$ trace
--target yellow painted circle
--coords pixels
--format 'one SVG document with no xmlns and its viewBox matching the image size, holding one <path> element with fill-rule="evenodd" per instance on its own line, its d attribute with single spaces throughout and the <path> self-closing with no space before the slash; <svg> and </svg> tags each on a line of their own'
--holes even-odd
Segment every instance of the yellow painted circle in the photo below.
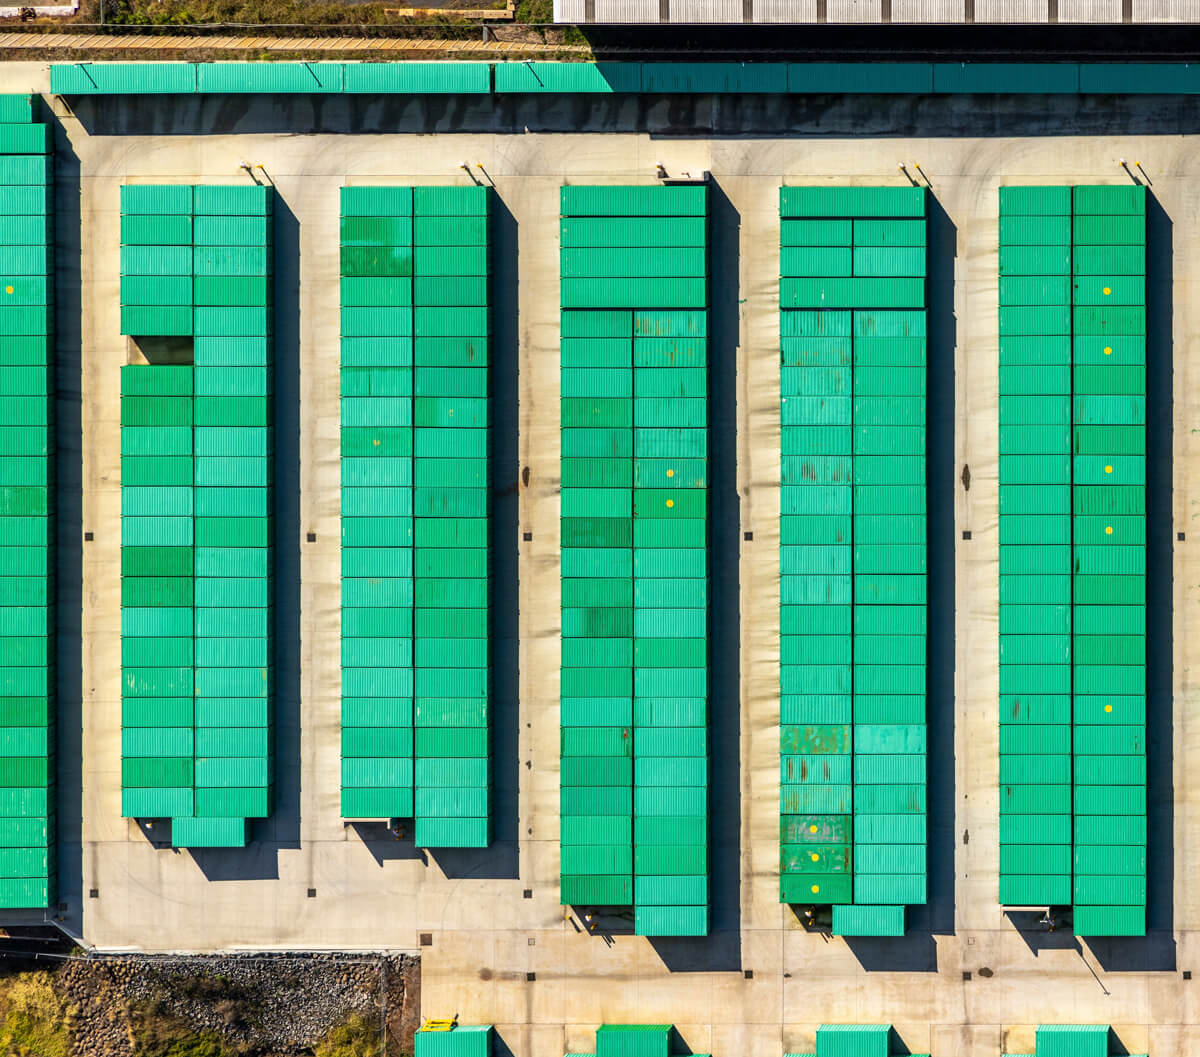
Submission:
<svg viewBox="0 0 1200 1057">
<path fill-rule="evenodd" d="M 669 508 L 673 508 L 674 504 L 674 499 L 666 499 L 666 506 Z"/>
<path fill-rule="evenodd" d="M 1104 355 L 1108 356 L 1112 354 L 1112 350 L 1111 347 L 1105 347 L 1104 351 Z"/>
<path fill-rule="evenodd" d="M 815 884 L 811 886 L 812 893 L 817 894 L 820 890 L 820 885 Z"/>
<path fill-rule="evenodd" d="M 1105 535 L 1110 535 L 1114 532 L 1112 526 L 1106 526 L 1105 531 Z"/>
<path fill-rule="evenodd" d="M 1110 465 L 1106 465 L 1104 471 L 1107 474 L 1111 474 L 1113 471 L 1113 467 Z"/>
<path fill-rule="evenodd" d="M 817 825 L 813 824 L 809 827 L 811 833 L 816 833 L 818 829 Z"/>
<path fill-rule="evenodd" d="M 1111 287 L 1104 287 L 1103 292 L 1105 296 L 1109 296 L 1111 293 Z"/>
<path fill-rule="evenodd" d="M 374 439 L 373 442 L 373 446 L 380 446 L 381 442 L 379 439 Z"/>
<path fill-rule="evenodd" d="M 1114 707 L 1110 704 L 1105 706 L 1105 712 L 1107 713 L 1111 713 Z"/>
<path fill-rule="evenodd" d="M 666 472 L 666 476 L 669 478 L 673 478 L 675 471 L 672 469 L 668 469 Z"/>
<path fill-rule="evenodd" d="M 811 861 L 815 862 L 819 861 L 819 855 L 816 853 L 811 853 Z"/>
</svg>

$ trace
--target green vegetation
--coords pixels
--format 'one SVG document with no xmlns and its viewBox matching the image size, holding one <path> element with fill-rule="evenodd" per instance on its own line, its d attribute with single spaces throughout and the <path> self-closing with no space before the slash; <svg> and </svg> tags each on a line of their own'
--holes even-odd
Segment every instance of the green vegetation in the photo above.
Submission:
<svg viewBox="0 0 1200 1057">
<path fill-rule="evenodd" d="M 515 21 L 523 23 L 553 23 L 553 0 L 519 0 L 515 12 Z"/>
<path fill-rule="evenodd" d="M 0 981 L 0 1009 L 3 1015 L 3 1023 L 0 1027 L 0 1053 L 7 1057 L 69 1057 L 72 1046 L 71 1016 L 65 1002 L 53 989 L 51 975 L 43 971 L 19 973 Z"/>
<path fill-rule="evenodd" d="M 152 1002 L 136 1006 L 130 1011 L 135 1057 L 234 1057 L 234 1053 L 215 1032 L 194 1032 L 185 1022 L 169 1013 L 158 1003 Z"/>
<path fill-rule="evenodd" d="M 132 25 L 204 25 L 226 23 L 291 26 L 295 25 L 360 26 L 403 26 L 410 20 L 398 12 L 405 6 L 402 0 L 348 4 L 321 0 L 104 0 L 107 21 L 113 24 Z M 428 7 L 451 8 L 464 6 L 464 0 L 429 0 Z M 422 17 L 421 22 L 435 21 L 440 24 L 462 21 L 449 12 L 434 19 Z M 471 7 L 504 7 L 498 0 L 469 0 Z"/>
<path fill-rule="evenodd" d="M 377 1019 L 370 1019 L 360 1014 L 354 1014 L 345 1023 L 333 1029 L 317 1046 L 314 1052 L 314 1057 L 380 1057 L 382 1051 L 380 1045 L 380 1027 Z"/>
</svg>

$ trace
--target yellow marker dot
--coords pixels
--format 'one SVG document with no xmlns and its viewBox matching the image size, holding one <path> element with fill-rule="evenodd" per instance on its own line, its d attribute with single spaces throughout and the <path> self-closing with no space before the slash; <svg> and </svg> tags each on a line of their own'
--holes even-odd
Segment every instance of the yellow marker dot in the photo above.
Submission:
<svg viewBox="0 0 1200 1057">
<path fill-rule="evenodd" d="M 1105 296 L 1109 296 L 1111 293 L 1111 287 L 1104 287 L 1103 292 Z"/>
<path fill-rule="evenodd" d="M 1112 354 L 1112 350 L 1111 347 L 1105 347 L 1104 351 L 1104 355 L 1108 356 Z"/>
<path fill-rule="evenodd" d="M 1111 474 L 1113 471 L 1113 467 L 1110 465 L 1106 465 L 1104 471 L 1107 474 Z"/>
<path fill-rule="evenodd" d="M 373 445 L 376 446 L 380 446 L 381 442 L 378 438 L 373 440 Z"/>
<path fill-rule="evenodd" d="M 811 861 L 815 862 L 819 861 L 819 855 L 816 853 L 811 853 Z"/>
<path fill-rule="evenodd" d="M 1105 712 L 1107 713 L 1111 713 L 1114 707 L 1110 704 L 1105 706 Z"/>
<path fill-rule="evenodd" d="M 666 499 L 666 506 L 669 508 L 673 508 L 674 504 L 674 499 Z"/>
<path fill-rule="evenodd" d="M 668 469 L 666 472 L 666 476 L 672 479 L 676 472 L 672 469 Z"/>
<path fill-rule="evenodd" d="M 820 885 L 815 884 L 811 886 L 812 893 L 817 894 L 820 890 Z"/>
<path fill-rule="evenodd" d="M 11 294 L 15 291 L 12 285 L 8 285 L 6 288 L 6 292 L 7 294 Z"/>
<path fill-rule="evenodd" d="M 817 833 L 818 829 L 817 825 L 811 824 L 809 828 L 811 833 Z"/>
<path fill-rule="evenodd" d="M 1106 526 L 1105 531 L 1105 535 L 1110 535 L 1114 532 L 1112 526 Z"/>
</svg>

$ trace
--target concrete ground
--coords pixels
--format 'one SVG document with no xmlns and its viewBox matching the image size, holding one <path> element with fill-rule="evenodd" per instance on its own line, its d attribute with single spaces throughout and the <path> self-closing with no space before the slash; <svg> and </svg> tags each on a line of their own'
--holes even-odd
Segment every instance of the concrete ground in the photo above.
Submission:
<svg viewBox="0 0 1200 1057">
<path fill-rule="evenodd" d="M 1174 537 L 1200 516 L 1196 399 L 1200 386 L 1200 146 L 1194 114 L 1179 100 L 1051 97 L 593 100 L 222 99 L 53 100 L 59 120 L 59 334 L 61 794 L 63 923 L 97 948 L 183 951 L 285 948 L 414 949 L 423 955 L 423 1014 L 497 1025 L 505 1047 L 519 1057 L 590 1051 L 599 1022 L 674 1022 L 692 1052 L 768 1057 L 810 1048 L 818 1022 L 892 1021 L 911 1051 L 967 1057 L 1031 1050 L 1035 1022 L 1111 1022 L 1129 1053 L 1200 1054 L 1200 991 L 1181 974 L 1200 965 L 1199 779 L 1186 764 L 1200 752 L 1200 723 L 1193 714 L 1200 565 Z M 702 942 L 588 934 L 558 905 L 558 488 L 557 213 L 562 182 L 649 182 L 659 161 L 671 172 L 713 173 L 714 934 Z M 1151 618 L 1151 935 L 1144 940 L 1084 942 L 1039 932 L 997 907 L 997 187 L 1006 183 L 1127 182 L 1122 156 L 1152 180 L 1150 306 Z M 904 940 L 844 940 L 806 933 L 777 899 L 778 189 L 782 183 L 897 184 L 898 162 L 918 163 L 933 185 L 930 368 L 931 548 L 930 904 L 913 910 Z M 119 466 L 118 185 L 131 181 L 243 181 L 242 163 L 261 164 L 283 200 L 278 219 L 279 810 L 246 851 L 189 854 L 156 847 L 119 813 Z M 344 184 L 460 181 L 462 161 L 499 189 L 497 305 L 497 845 L 486 851 L 427 855 L 339 819 L 337 188 Z M 48 89 L 45 66 L 0 67 L 0 90 Z"/>
</svg>

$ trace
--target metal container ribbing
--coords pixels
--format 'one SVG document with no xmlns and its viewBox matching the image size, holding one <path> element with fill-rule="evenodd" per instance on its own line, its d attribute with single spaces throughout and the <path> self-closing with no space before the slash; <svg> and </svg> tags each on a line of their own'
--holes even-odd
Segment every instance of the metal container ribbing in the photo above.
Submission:
<svg viewBox="0 0 1200 1057">
<path fill-rule="evenodd" d="M 566 904 L 635 906 L 635 931 L 644 935 L 703 935 L 708 929 L 708 869 L 707 244 L 707 188 L 699 187 L 565 187 L 562 194 L 563 288 L 561 331 L 562 521 L 561 899 Z M 673 245 L 688 249 L 669 254 L 671 280 L 650 280 L 656 253 Z"/>
<path fill-rule="evenodd" d="M 0 292 L 0 432 L 7 445 L 0 459 L 0 574 L 8 588 L 0 597 L 0 785 L 6 809 L 0 828 L 0 909 L 40 909 L 56 903 L 54 588 L 53 336 L 54 332 L 53 209 L 53 138 L 44 124 L 34 123 L 30 96 L 0 96 L 0 231 L 4 232 L 5 281 Z"/>
<path fill-rule="evenodd" d="M 1000 538 L 1001 904 L 1074 907 L 1074 927 L 1081 936 L 1145 933 L 1145 609 L 1145 337 L 1145 187 L 1001 187 Z M 1005 331 L 1005 304 L 1023 306 Z M 1124 823 L 1130 818 L 1141 823 L 1139 833 Z"/>
<path fill-rule="evenodd" d="M 490 190 L 472 187 L 348 187 L 342 189 L 342 550 L 343 816 L 414 819 L 413 837 L 420 847 L 484 847 L 490 842 L 490 743 L 489 320 Z"/>
<path fill-rule="evenodd" d="M 271 814 L 273 794 L 273 417 L 271 276 L 273 191 L 263 186 L 137 186 L 122 187 L 123 222 L 122 314 L 125 331 L 135 336 L 148 362 L 122 369 L 123 813 L 130 817 L 170 817 L 175 847 L 239 847 L 247 841 L 247 820 Z M 157 258 L 173 260 L 173 278 L 147 283 L 139 278 Z M 230 232 L 247 220 L 227 246 L 215 244 L 218 232 Z M 148 241 L 157 229 L 169 240 L 160 245 Z M 188 366 L 175 366 L 186 344 Z M 194 241 L 197 231 L 208 232 L 201 248 Z"/>
<path fill-rule="evenodd" d="M 916 189 L 784 187 L 780 194 L 782 503 L 780 567 L 781 583 L 781 902 L 834 907 L 834 929 L 848 935 L 903 933 L 905 904 L 925 902 L 925 333 L 925 191 Z"/>
<path fill-rule="evenodd" d="M 1000 384 L 1000 563 L 1001 631 L 1000 647 L 1001 797 L 1000 902 L 1007 905 L 1052 905 L 1070 900 L 1070 785 L 1070 602 L 1070 307 L 1071 215 L 1069 187 L 1005 187 L 1000 190 L 1001 315 Z"/>
</svg>

